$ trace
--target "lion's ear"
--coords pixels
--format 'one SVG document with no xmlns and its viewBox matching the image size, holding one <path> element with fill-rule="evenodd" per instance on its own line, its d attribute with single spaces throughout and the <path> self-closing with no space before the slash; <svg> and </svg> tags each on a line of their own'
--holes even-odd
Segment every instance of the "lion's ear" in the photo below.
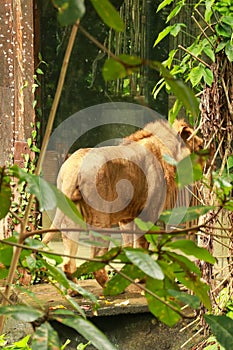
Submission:
<svg viewBox="0 0 233 350">
<path fill-rule="evenodd" d="M 178 132 L 183 141 L 186 142 L 193 133 L 193 130 L 188 126 L 182 126 L 182 128 L 178 131 L 180 132 Z"/>
</svg>

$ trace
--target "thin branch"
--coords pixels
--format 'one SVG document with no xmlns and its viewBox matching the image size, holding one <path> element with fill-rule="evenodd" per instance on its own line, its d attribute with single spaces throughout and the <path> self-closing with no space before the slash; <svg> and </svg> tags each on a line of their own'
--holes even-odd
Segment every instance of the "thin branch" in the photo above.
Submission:
<svg viewBox="0 0 233 350">
<path fill-rule="evenodd" d="M 198 318 L 194 318 L 196 319 L 194 320 L 179 330 L 180 333 L 184 332 L 187 328 L 189 328 L 194 325 L 194 324 L 200 320 L 200 316 L 196 317 Z"/>
<path fill-rule="evenodd" d="M 0 243 L 11 246 L 21 248 L 19 249 L 24 249 L 33 251 L 35 253 L 45 253 L 51 255 L 65 257 L 67 258 L 79 260 L 93 262 L 99 262 L 106 263 L 106 260 L 103 260 L 96 258 L 79 257 L 62 253 L 58 253 L 48 250 L 41 249 L 37 248 L 33 248 L 29 246 L 22 244 L 9 241 L 0 240 Z M 114 263 L 118 263 L 122 264 L 122 262 L 120 261 L 114 261 Z"/>
<path fill-rule="evenodd" d="M 227 102 L 227 104 L 229 112 L 232 122 L 233 122 L 233 108 L 230 101 L 226 85 L 223 76 L 222 78 L 222 84 L 224 91 Z"/>
<path fill-rule="evenodd" d="M 18 222 L 19 220 L 20 225 L 21 224 L 23 223 L 23 219 L 18 216 L 15 212 L 10 209 L 9 212 Z"/>
<path fill-rule="evenodd" d="M 108 264 L 108 266 L 121 276 L 129 281 L 143 291 L 149 294 L 172 310 L 178 314 L 183 318 L 193 319 L 196 316 L 192 315 L 187 315 L 183 313 L 178 309 L 164 300 L 147 288 L 136 282 L 131 278 L 127 275 L 122 272 L 123 271 L 118 270 L 113 266 L 110 264 Z"/>
<path fill-rule="evenodd" d="M 212 27 L 205 19 L 201 12 L 196 8 L 195 10 L 205 23 L 212 32 L 215 33 L 215 31 Z"/>
<path fill-rule="evenodd" d="M 192 336 L 184 343 L 181 345 L 180 349 L 184 349 L 182 348 L 186 347 L 187 344 L 191 342 L 189 341 L 191 341 L 195 338 L 203 331 L 204 331 L 204 327 L 201 328 Z"/>
<path fill-rule="evenodd" d="M 214 46 L 208 36 L 205 31 L 201 26 L 197 20 L 194 15 L 190 17 L 194 20 L 194 21 L 202 33 L 208 41 L 213 48 Z"/>
<path fill-rule="evenodd" d="M 4 293 L 0 290 L 0 296 L 4 299 L 2 300 L 6 300 L 7 303 L 11 305 L 14 303 L 10 300 L 10 299 L 6 297 Z"/>
<path fill-rule="evenodd" d="M 108 56 L 113 58 L 114 60 L 119 61 L 119 58 L 109 50 L 106 46 L 102 44 L 94 37 L 88 32 L 80 25 L 79 28 L 80 32 L 82 32 L 86 37 L 88 39 L 96 45 L 101 51 L 105 52 Z"/>
<path fill-rule="evenodd" d="M 181 45 L 178 45 L 178 47 L 190 55 L 195 59 L 204 65 L 208 68 L 211 69 L 211 66 L 207 63 L 201 59 L 197 56 L 192 53 L 192 52 L 185 48 Z"/>
</svg>

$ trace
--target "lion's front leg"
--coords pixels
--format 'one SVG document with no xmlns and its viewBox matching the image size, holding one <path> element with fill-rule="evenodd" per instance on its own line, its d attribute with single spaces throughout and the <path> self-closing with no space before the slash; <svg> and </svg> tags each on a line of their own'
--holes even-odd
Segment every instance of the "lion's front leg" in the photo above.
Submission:
<svg viewBox="0 0 233 350">
<path fill-rule="evenodd" d="M 68 238 L 67 234 L 62 233 L 62 236 L 64 248 L 64 254 L 66 255 L 68 255 L 63 258 L 63 270 L 68 278 L 69 279 L 75 282 L 77 282 L 76 278 L 75 278 L 72 276 L 73 274 L 76 270 L 76 259 L 74 258 L 69 257 L 71 256 L 75 257 L 77 256 L 78 248 L 78 243 Z"/>
<path fill-rule="evenodd" d="M 109 248 L 109 242 L 104 240 L 101 238 L 96 238 L 96 236 L 94 240 L 100 244 L 101 242 L 101 246 L 92 246 L 91 251 L 91 257 L 93 258 L 101 256 L 107 253 Z M 93 272 L 93 274 L 96 280 L 100 285 L 103 289 L 104 288 L 109 279 L 107 272 L 105 268 L 100 269 L 100 270 Z"/>
</svg>

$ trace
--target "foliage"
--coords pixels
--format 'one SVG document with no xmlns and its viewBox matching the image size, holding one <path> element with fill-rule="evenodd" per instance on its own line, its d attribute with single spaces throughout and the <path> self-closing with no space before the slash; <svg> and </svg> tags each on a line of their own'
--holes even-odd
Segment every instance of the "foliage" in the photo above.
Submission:
<svg viewBox="0 0 233 350">
<path fill-rule="evenodd" d="M 210 327 L 212 334 L 207 340 L 205 345 L 204 350 L 227 350 L 232 348 L 232 340 L 233 340 L 231 331 L 233 326 L 233 302 L 231 293 L 229 290 L 229 288 L 225 288 L 219 293 L 218 300 L 218 306 L 216 311 L 216 315 L 206 315 L 205 320 Z M 221 314 L 223 309 L 225 314 L 221 315 Z M 220 315 L 219 313 L 220 310 Z M 229 293 L 230 292 L 230 296 Z"/>
<path fill-rule="evenodd" d="M 229 61 L 233 62 L 232 37 L 232 25 L 233 21 L 231 1 L 202 0 L 196 3 L 193 3 L 192 8 L 193 13 L 192 18 L 195 24 L 200 31 L 200 34 L 195 36 L 190 46 L 185 48 L 180 45 L 179 49 L 183 51 L 181 58 L 178 58 L 178 48 L 171 50 L 167 59 L 164 64 L 167 68 L 171 69 L 171 74 L 178 78 L 182 77 L 188 83 L 192 86 L 194 92 L 198 93 L 203 90 L 203 84 L 210 87 L 214 80 L 212 65 L 216 60 L 216 55 L 224 52 Z M 190 32 L 185 23 L 176 23 L 167 26 L 158 36 L 155 41 L 154 46 L 158 45 L 166 36 L 170 35 L 174 37 L 179 36 L 179 32 L 188 37 Z M 173 23 L 176 17 L 185 6 L 185 2 L 173 0 L 163 0 L 156 11 L 161 11 L 164 7 L 173 5 L 173 9 L 167 17 L 167 23 Z M 168 92 L 172 92 L 171 88 L 163 77 L 156 85 L 154 89 L 154 93 L 155 99 L 164 85 Z M 170 117 L 172 121 L 178 113 L 182 105 L 181 101 L 176 101 L 173 107 L 170 111 Z M 204 7 L 204 16 L 202 16 L 202 10 Z M 200 21 L 197 20 L 196 16 L 200 17 Z"/>
<path fill-rule="evenodd" d="M 30 345 L 29 347 L 28 343 L 30 339 L 30 337 L 29 335 L 11 345 L 7 345 L 7 339 L 4 333 L 0 337 L 0 347 L 1 349 L 18 350 L 31 350 Z"/>
<path fill-rule="evenodd" d="M 204 317 L 206 321 L 210 326 L 210 328 L 212 332 L 216 337 L 219 343 L 223 346 L 225 350 L 231 350 L 233 346 L 233 337 L 232 333 L 233 321 L 232 319 L 225 315 L 219 315 L 221 316 L 213 315 L 205 315 Z M 204 349 L 208 349 L 208 346 L 207 348 Z"/>
<path fill-rule="evenodd" d="M 0 349 L 19 350 L 33 350 L 33 349 L 29 344 L 31 341 L 31 336 L 29 335 L 25 336 L 24 338 L 19 341 L 12 343 L 14 344 L 8 345 L 7 344 L 7 337 L 5 334 L 1 334 L 3 335 L 0 335 Z M 87 344 L 83 344 L 81 343 L 77 346 L 77 350 L 84 350 L 90 343 L 89 341 Z M 67 347 L 66 346 L 70 343 L 70 340 L 67 340 L 63 345 L 56 349 L 63 350 Z M 38 345 L 43 347 L 43 344 Z"/>
<path fill-rule="evenodd" d="M 107 265 L 111 267 L 113 262 L 120 262 L 124 264 L 123 268 L 114 275 L 107 285 L 104 291 L 105 295 L 115 295 L 124 291 L 126 287 L 137 279 L 145 279 L 145 287 L 139 286 L 145 293 L 150 311 L 161 321 L 170 326 L 174 325 L 183 317 L 193 317 L 183 313 L 182 308 L 186 304 L 195 309 L 199 308 L 201 303 L 211 312 L 211 305 L 209 294 L 209 286 L 202 280 L 200 270 L 192 259 L 197 259 L 212 264 L 216 263 L 214 257 L 205 249 L 197 246 L 194 242 L 182 239 L 174 242 L 174 234 L 160 234 L 158 226 L 147 232 L 146 237 L 152 248 L 148 250 L 116 247 L 97 260 L 86 262 L 77 269 L 73 277 L 79 277 L 84 274 L 96 271 Z M 94 310 L 98 309 L 98 304 L 94 295 L 67 279 L 60 267 L 61 259 L 58 255 L 46 250 L 44 244 L 36 239 L 32 239 L 33 231 L 28 231 L 28 217 L 18 217 L 14 214 L 20 224 L 19 232 L 15 232 L 14 236 L 0 241 L 0 277 L 7 278 L 7 282 L 10 286 L 13 281 L 14 266 L 21 266 L 33 273 L 38 270 L 43 272 L 49 282 L 55 285 L 64 298 L 68 301 L 75 311 L 64 309 L 46 309 L 30 291 L 30 294 L 37 303 L 36 309 L 24 304 L 4 305 L 0 307 L 0 314 L 10 316 L 18 320 L 31 323 L 35 329 L 32 339 L 31 349 L 57 349 L 61 347 L 59 336 L 52 326 L 54 320 L 75 330 L 82 335 L 98 349 L 105 350 L 115 349 L 103 333 L 87 320 L 84 310 L 69 295 L 67 291 L 71 290 L 79 293 L 92 302 Z M 10 210 L 13 191 L 11 185 L 13 178 L 17 178 L 19 186 L 23 185 L 25 191 L 30 194 L 25 213 L 30 206 L 30 199 L 35 196 L 39 203 L 40 211 L 49 210 L 57 207 L 67 216 L 80 225 L 83 221 L 81 216 L 73 202 L 39 176 L 40 168 L 30 171 L 25 171 L 14 165 L 0 168 L 0 218 L 5 218 Z M 192 91 L 182 81 L 175 79 L 174 75 L 186 74 L 186 70 L 169 72 L 165 66 L 158 62 L 147 62 L 137 57 L 112 55 L 104 64 L 103 75 L 106 80 L 113 79 L 129 75 L 133 72 L 139 72 L 140 67 L 146 65 L 159 71 L 163 77 L 163 81 L 173 92 L 194 117 L 198 115 L 198 108 L 197 101 Z M 58 19 L 62 25 L 78 24 L 85 12 L 85 3 L 81 0 L 52 0 L 58 11 Z M 116 11 L 108 0 L 100 2 L 91 0 L 92 4 L 100 17 L 107 25 L 119 31 L 123 30 L 123 23 Z M 216 176 L 215 185 L 219 203 L 218 209 L 233 207 L 230 197 L 232 184 L 223 177 Z M 181 208 L 183 216 L 182 223 L 196 218 L 214 208 L 201 206 L 189 209 Z M 221 26 L 216 27 L 216 31 L 229 41 L 229 19 L 226 15 L 220 22 Z M 177 163 L 177 181 L 180 187 L 190 183 L 192 179 L 182 178 L 178 175 L 186 170 L 186 162 Z M 194 180 L 201 179 L 200 160 L 193 154 L 192 159 Z M 169 33 L 176 36 L 184 26 L 180 24 L 168 29 L 160 35 L 156 44 Z M 218 323 L 220 327 L 227 322 L 209 316 L 206 320 L 213 324 Z M 211 81 L 211 74 L 204 68 L 202 77 L 206 83 Z M 204 52 L 209 58 L 213 58 L 211 49 L 203 46 L 200 53 Z M 181 7 L 180 2 L 169 16 L 168 21 L 180 11 Z M 166 224 L 171 213 L 165 212 L 159 218 Z M 33 151 L 39 151 L 31 138 L 28 142 Z M 148 227 L 148 223 L 143 223 L 137 220 L 138 227 Z M 160 8 L 173 2 L 171 0 L 162 2 Z M 196 73 L 194 69 L 193 77 L 186 80 L 194 81 Z M 183 293 L 183 287 L 193 293 Z M 8 300 L 9 296 L 6 292 L 4 303 Z M 229 166 L 232 167 L 232 161 L 229 157 Z M 178 229 L 177 234 L 186 232 Z M 174 212 L 178 217 L 182 213 Z M 227 50 L 227 42 L 223 49 Z M 48 263 L 47 257 L 53 262 Z M 14 245 L 18 248 L 15 253 Z"/>
<path fill-rule="evenodd" d="M 149 309 L 159 320 L 170 326 L 176 324 L 180 318 L 185 316 L 182 312 L 182 306 L 184 302 L 194 308 L 198 308 L 201 301 L 207 309 L 212 310 L 208 293 L 210 287 L 201 280 L 201 272 L 192 260 L 193 256 L 214 265 L 215 260 L 207 250 L 196 245 L 193 241 L 185 240 L 173 241 L 173 235 L 165 234 L 161 237 L 158 233 L 158 228 L 154 226 L 154 231 L 150 231 L 146 236 L 152 247 L 149 251 L 138 249 L 115 247 L 104 256 L 100 257 L 100 262 L 91 261 L 85 263 L 79 267 L 74 275 L 76 277 L 98 270 L 106 265 L 110 266 L 114 262 L 120 262 L 124 264 L 123 268 L 111 278 L 103 292 L 107 295 L 113 295 L 123 292 L 128 285 L 134 282 L 137 278 L 144 279 L 146 284 L 145 291 Z M 71 304 L 81 316 L 73 316 L 70 323 L 71 311 L 65 310 L 56 311 L 52 310 L 47 311 L 40 307 L 36 310 L 24 305 L 8 306 L 0 307 L 0 313 L 9 314 L 16 318 L 23 319 L 36 325 L 35 339 L 32 344 L 37 344 L 43 340 L 47 343 L 48 335 L 55 344 L 59 344 L 59 339 L 49 322 L 55 319 L 75 329 L 93 343 L 95 338 L 95 344 L 104 350 L 103 343 L 107 350 L 110 346 L 104 336 L 85 322 L 85 315 L 82 309 L 75 301 L 70 299 L 68 295 L 68 290 L 77 291 L 92 301 L 94 308 L 98 307 L 94 296 L 67 279 L 59 267 L 61 260 L 57 255 L 45 250 L 44 244 L 36 239 L 27 238 L 19 258 L 19 264 L 32 272 L 37 269 L 43 270 L 46 277 L 51 283 L 57 282 L 60 286 L 60 292 Z M 4 169 L 3 182 L 11 176 L 17 177 L 20 182 L 26 182 L 28 190 L 38 198 L 41 208 L 45 209 L 57 206 L 71 218 L 80 223 L 80 215 L 74 205 L 63 194 L 36 175 L 27 173 L 14 165 L 8 169 Z M 13 257 L 13 247 L 17 242 L 17 234 L 9 238 L 1 241 L 0 250 L 0 260 L 3 265 L 2 274 L 6 275 Z M 212 208 L 201 207 L 189 208 L 183 222 L 197 217 Z M 195 294 L 189 296 L 180 289 L 182 285 Z M 138 225 L 145 228 L 146 224 L 136 220 Z M 167 214 L 163 213 L 160 219 L 166 221 Z M 40 252 L 39 256 L 31 254 L 36 251 Z M 9 202 L 12 194 L 9 190 L 8 198 Z M 220 184 L 224 190 L 225 181 Z M 82 332 L 82 328 L 88 329 L 88 332 Z M 51 263 L 46 262 L 48 256 Z M 38 327 L 37 319 L 41 320 Z M 224 192 L 229 195 L 229 190 Z"/>
</svg>

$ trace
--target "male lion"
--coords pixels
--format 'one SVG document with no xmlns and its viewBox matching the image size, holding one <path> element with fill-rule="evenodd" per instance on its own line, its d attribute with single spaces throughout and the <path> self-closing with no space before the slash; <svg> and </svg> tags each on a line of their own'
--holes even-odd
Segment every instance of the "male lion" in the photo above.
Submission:
<svg viewBox="0 0 233 350">
<path fill-rule="evenodd" d="M 109 228 L 118 224 L 120 228 L 134 229 L 134 220 L 137 216 L 145 221 L 156 222 L 162 210 L 169 205 L 171 199 L 176 192 L 175 173 L 175 167 L 167 163 L 164 158 L 165 154 L 178 161 L 182 159 L 193 151 L 199 150 L 203 141 L 193 133 L 193 129 L 188 126 L 184 120 L 175 120 L 172 129 L 166 121 L 160 119 L 146 125 L 144 129 L 140 130 L 125 138 L 119 146 L 111 146 L 89 149 L 80 149 L 74 153 L 65 161 L 60 170 L 57 181 L 57 187 L 69 198 L 74 202 L 88 225 L 91 229 Z M 76 256 L 78 248 L 77 232 L 62 234 L 66 254 Z M 148 248 L 148 244 L 143 235 L 139 237 L 132 234 L 123 234 L 123 245 Z M 51 228 L 73 227 L 71 220 L 67 218 L 58 208 Z M 64 271 L 70 277 L 76 269 L 76 259 L 64 259 Z M 104 287 L 108 279 L 107 272 L 103 269 L 94 273 L 99 284 Z M 108 245 L 103 243 L 101 247 L 92 247 L 92 256 L 102 256 L 108 249 Z M 52 237 L 52 233 L 47 233 L 42 241 L 48 243 Z"/>
</svg>

